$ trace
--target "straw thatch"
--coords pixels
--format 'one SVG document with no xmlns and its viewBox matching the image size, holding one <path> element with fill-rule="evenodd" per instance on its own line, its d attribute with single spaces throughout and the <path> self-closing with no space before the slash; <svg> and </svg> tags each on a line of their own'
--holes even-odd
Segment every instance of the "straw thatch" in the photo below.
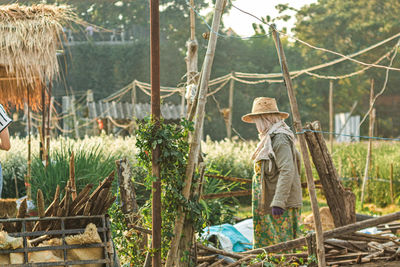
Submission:
<svg viewBox="0 0 400 267">
<path fill-rule="evenodd" d="M 36 109 L 40 103 L 40 98 L 42 86 L 55 77 L 58 72 L 58 66 L 56 54 L 56 50 L 60 48 L 61 38 L 64 38 L 62 24 L 77 20 L 76 16 L 69 7 L 63 6 L 45 5 L 43 4 L 31 6 L 22 6 L 18 4 L 0 6 L 0 103 L 5 104 L 10 104 L 19 108 L 23 107 L 24 101 L 26 104 L 29 89 L 30 103 L 32 108 Z"/>
</svg>

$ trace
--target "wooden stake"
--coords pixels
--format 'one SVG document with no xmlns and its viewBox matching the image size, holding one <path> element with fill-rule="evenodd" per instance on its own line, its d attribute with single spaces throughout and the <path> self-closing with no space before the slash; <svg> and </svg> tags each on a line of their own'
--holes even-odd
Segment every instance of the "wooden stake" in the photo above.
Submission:
<svg viewBox="0 0 400 267">
<path fill-rule="evenodd" d="M 135 111 L 136 101 L 136 81 L 137 80 L 133 81 L 131 94 L 132 108 L 132 121 L 135 121 L 136 117 Z M 133 134 L 136 128 L 136 124 L 134 122 L 131 129 L 131 134 Z"/>
<path fill-rule="evenodd" d="M 325 251 L 323 241 L 323 235 L 321 221 L 317 199 L 315 189 L 314 179 L 313 179 L 310 159 L 309 157 L 304 133 L 299 135 L 300 146 L 304 163 L 305 168 L 308 187 L 311 203 L 315 224 L 318 265 L 318 266 L 322 267 L 326 266 L 325 261 Z M 297 101 L 292 87 L 292 83 L 287 64 L 282 44 L 280 40 L 279 35 L 275 28 L 276 27 L 271 27 L 275 44 L 280 62 L 283 76 L 287 89 L 291 108 L 293 116 L 293 124 L 296 132 L 301 133 L 303 131 L 300 114 L 298 108 Z"/>
<path fill-rule="evenodd" d="M 232 77 L 230 81 L 229 98 L 229 114 L 227 126 L 227 135 L 228 139 L 231 139 L 232 127 L 233 106 L 234 94 L 234 82 L 235 82 L 233 78 Z M 232 72 L 231 75 L 234 76 L 234 72 Z"/>
<path fill-rule="evenodd" d="M 71 183 L 71 190 L 72 190 L 71 194 L 72 200 L 75 200 L 77 196 L 76 184 L 75 177 L 75 169 L 74 156 L 74 152 L 72 151 L 71 153 L 69 167 L 69 179 Z"/>
<path fill-rule="evenodd" d="M 333 102 L 333 82 L 334 81 L 330 80 L 329 93 L 329 129 L 330 133 L 331 133 L 329 137 L 330 143 L 330 153 L 333 153 L 333 141 L 334 137 L 332 133 L 334 132 L 333 121 L 334 117 Z"/>
<path fill-rule="evenodd" d="M 42 124 L 39 131 L 40 132 L 39 137 L 40 135 L 40 157 L 41 161 L 44 161 L 45 159 L 45 141 L 46 123 L 46 103 L 45 105 L 46 99 L 46 91 L 45 86 L 43 83 L 42 85 L 41 91 L 42 95 L 41 103 L 42 105 Z"/>
<path fill-rule="evenodd" d="M 75 138 L 78 139 L 79 139 L 79 135 L 78 122 L 76 114 L 75 100 L 75 96 L 73 94 L 71 97 L 71 110 L 73 117 L 74 128 L 75 134 Z"/>
<path fill-rule="evenodd" d="M 391 203 L 394 204 L 394 194 L 393 179 L 393 163 L 391 163 L 390 168 L 390 191 L 391 199 Z"/>
<path fill-rule="evenodd" d="M 195 36 L 195 14 L 193 8 L 194 8 L 194 0 L 190 0 L 190 4 L 192 8 L 190 8 L 190 38 L 186 44 L 187 48 L 187 54 L 185 59 L 187 66 L 187 85 L 198 84 L 198 44 L 197 40 Z M 182 100 L 182 107 L 181 114 L 183 118 L 184 116 L 185 91 L 183 91 Z M 187 108 L 188 116 L 190 111 L 192 104 L 191 96 L 187 100 Z"/>
<path fill-rule="evenodd" d="M 214 15 L 212 25 L 212 29 L 204 62 L 203 75 L 202 73 L 199 89 L 199 94 L 195 120 L 195 129 L 190 138 L 190 145 L 187 168 L 186 169 L 186 177 L 185 186 L 182 192 L 183 196 L 188 199 L 190 194 L 192 183 L 192 179 L 195 167 L 198 160 L 201 138 L 202 127 L 204 119 L 205 108 L 207 96 L 208 84 L 210 78 L 212 65 L 214 57 L 217 41 L 217 32 L 218 32 L 224 4 L 225 0 L 217 0 L 216 2 Z M 167 257 L 166 267 L 172 267 L 177 260 L 178 248 L 180 241 L 183 227 L 183 223 L 185 219 L 185 214 L 182 208 L 179 208 L 177 218 L 175 223 L 174 236 L 171 242 L 171 247 Z"/>
<path fill-rule="evenodd" d="M 27 196 L 28 200 L 31 200 L 31 188 L 30 184 L 31 174 L 31 149 L 31 122 L 30 103 L 30 95 L 28 87 L 27 89 L 27 110 L 28 130 L 28 157 L 27 170 L 27 174 L 25 182 L 26 192 L 27 190 Z"/>
<path fill-rule="evenodd" d="M 371 162 L 372 152 L 372 139 L 369 139 L 367 155 L 366 160 L 366 164 L 364 172 L 364 176 L 363 180 L 361 196 L 361 208 L 363 208 L 365 193 L 366 186 L 368 181 L 369 170 Z M 372 110 L 369 116 L 369 137 L 372 137 L 373 133 L 374 115 L 374 110 Z M 374 79 L 371 79 L 370 96 L 370 109 L 373 104 L 374 94 Z"/>
<path fill-rule="evenodd" d="M 45 141 L 46 139 L 45 145 L 46 143 L 45 155 L 45 159 L 46 167 L 48 166 L 49 162 L 50 144 L 50 126 L 51 116 L 52 108 L 51 110 L 52 104 L 52 81 L 51 83 L 50 81 L 48 90 L 48 94 L 47 115 L 46 136 Z"/>
</svg>

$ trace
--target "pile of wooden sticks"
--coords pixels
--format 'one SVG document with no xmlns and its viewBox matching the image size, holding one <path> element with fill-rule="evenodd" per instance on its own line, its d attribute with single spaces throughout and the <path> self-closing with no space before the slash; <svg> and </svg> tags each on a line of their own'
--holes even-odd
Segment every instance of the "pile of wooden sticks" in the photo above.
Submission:
<svg viewBox="0 0 400 267">
<path fill-rule="evenodd" d="M 65 188 L 65 192 L 63 197 L 60 201 L 60 187 L 57 186 L 53 201 L 45 210 L 43 194 L 40 188 L 37 192 L 37 213 L 40 218 L 49 217 L 63 217 L 78 216 L 82 215 L 86 216 L 101 215 L 105 214 L 115 200 L 116 196 L 113 196 L 111 189 L 112 182 L 114 179 L 114 173 L 111 173 L 108 177 L 103 180 L 91 194 L 93 184 L 88 184 L 78 193 L 77 193 L 74 179 L 70 177 Z M 27 231 L 31 230 L 32 232 L 58 230 L 60 229 L 60 221 L 57 220 L 47 221 L 38 221 L 32 226 L 27 225 Z M 10 233 L 23 231 L 21 223 L 3 223 L 3 230 Z M 24 218 L 28 216 L 27 207 L 27 201 L 25 198 L 18 209 L 17 218 Z M 86 220 L 75 220 L 65 227 L 67 228 L 85 228 L 89 222 Z"/>
<path fill-rule="evenodd" d="M 352 265 L 361 266 L 378 266 L 383 263 L 387 266 L 400 266 L 400 239 L 396 236 L 397 232 L 400 228 L 400 224 L 392 221 L 400 219 L 400 212 L 399 212 L 355 223 L 324 232 L 325 242 L 325 254 L 327 266 L 335 266 L 335 267 Z M 229 267 L 240 266 L 263 266 L 262 260 L 268 261 L 279 266 L 287 266 L 302 265 L 311 266 L 312 262 L 313 246 L 315 250 L 314 234 L 309 235 L 309 236 L 274 245 L 260 249 L 256 249 L 240 253 L 233 253 L 210 247 L 197 243 L 197 266 L 206 267 L 229 266 Z M 356 231 L 375 226 L 380 232 L 376 234 L 367 234 Z M 283 253 L 280 251 L 292 251 L 296 248 L 296 253 Z M 302 251 L 306 245 L 308 251 Z M 379 265 L 367 265 L 369 264 L 377 264 Z"/>
</svg>

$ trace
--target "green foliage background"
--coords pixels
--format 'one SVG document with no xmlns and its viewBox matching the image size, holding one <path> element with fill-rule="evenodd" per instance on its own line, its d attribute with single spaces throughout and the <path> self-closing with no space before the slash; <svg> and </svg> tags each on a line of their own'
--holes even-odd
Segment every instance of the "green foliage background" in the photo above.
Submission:
<svg viewBox="0 0 400 267">
<path fill-rule="evenodd" d="M 146 82 L 150 81 L 149 24 L 149 1 L 125 0 L 90 0 L 86 1 L 70 0 L 47 0 L 45 3 L 70 4 L 83 19 L 98 26 L 104 27 L 107 31 L 94 32 L 92 37 L 85 36 L 85 29 L 72 25 L 65 25 L 73 30 L 75 45 L 65 47 L 66 54 L 60 58 L 61 76 L 54 89 L 56 97 L 71 93 L 71 89 L 78 94 L 84 94 L 88 89 L 92 89 L 97 100 L 108 96 L 128 84 L 135 79 Z M 315 46 L 329 49 L 345 54 L 350 54 L 365 48 L 395 34 L 400 31 L 400 23 L 398 19 L 399 2 L 395 0 L 339 0 L 321 0 L 297 10 L 287 5 L 281 4 L 276 7 L 280 14 L 274 18 L 266 14 L 262 19 L 266 22 L 273 22 L 281 29 L 282 22 L 294 16 L 296 22 L 292 31 L 293 35 Z M 281 72 L 272 38 L 262 34 L 268 34 L 268 26 L 253 24 L 255 38 L 245 39 L 219 37 L 211 78 L 219 77 L 233 71 L 259 73 L 274 73 Z M 189 9 L 185 0 L 161 0 L 160 4 L 161 66 L 161 84 L 167 86 L 177 86 L 185 82 L 186 65 L 184 60 L 186 51 L 185 43 L 189 37 Z M 334 108 L 336 113 L 349 111 L 355 101 L 359 102 L 355 114 L 362 115 L 368 110 L 370 79 L 375 79 L 375 92 L 381 91 L 386 73 L 384 69 L 372 68 L 361 75 L 334 81 Z M 276 97 L 281 110 L 290 111 L 286 90 L 283 84 L 246 85 L 236 82 L 235 87 L 233 119 L 233 127 L 246 139 L 257 139 L 256 129 L 240 121 L 241 116 L 250 111 L 253 99 L 258 96 L 267 96 Z M 328 129 L 328 95 L 329 81 L 303 75 L 293 80 L 303 121 L 321 120 L 323 129 Z M 383 97 L 388 97 L 377 102 L 377 123 L 375 135 L 390 137 L 400 136 L 400 116 L 392 116 L 400 112 L 399 76 L 392 71 L 389 76 L 389 81 Z M 311 48 L 281 35 L 290 70 L 297 70 L 316 65 L 338 58 L 338 56 Z M 213 140 L 220 140 L 226 136 L 225 123 L 212 98 L 208 98 L 205 128 L 205 135 L 210 135 Z M 344 62 L 315 72 L 324 75 L 340 75 L 360 70 L 363 66 L 350 62 Z M 207 44 L 200 34 L 210 31 L 200 17 L 196 15 L 196 35 L 199 42 L 199 68 L 200 70 Z M 367 63 L 373 62 L 391 49 L 398 40 L 397 39 L 356 58 Z M 195 0 L 196 10 L 205 15 L 205 19 L 210 25 L 212 16 L 209 0 Z M 222 109 L 228 107 L 228 85 L 225 89 L 215 95 Z M 138 102 L 149 102 L 148 96 L 138 91 Z M 112 44 L 109 40 L 113 30 L 117 32 L 117 41 Z M 180 103 L 179 95 L 164 100 L 167 102 Z M 121 30 L 124 32 L 126 42 L 119 42 Z M 361 134 L 367 134 L 368 123 L 364 123 Z M 23 4 L 38 3 L 32 0 L 18 0 Z M 230 3 L 225 8 L 225 14 L 233 9 Z M 222 23 L 220 31 L 224 33 L 228 30 Z M 393 67 L 400 67 L 399 61 L 395 59 Z M 386 58 L 380 64 L 387 65 L 390 59 Z M 129 96 L 121 101 L 130 101 Z M 0 0 L 0 4 L 11 2 Z M 287 13 L 294 10 L 297 14 Z"/>
</svg>

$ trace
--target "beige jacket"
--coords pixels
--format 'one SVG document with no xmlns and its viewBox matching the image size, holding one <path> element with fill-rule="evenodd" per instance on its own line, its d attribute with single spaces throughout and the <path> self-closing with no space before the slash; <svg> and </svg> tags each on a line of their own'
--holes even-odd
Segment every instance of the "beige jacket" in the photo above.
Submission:
<svg viewBox="0 0 400 267">
<path fill-rule="evenodd" d="M 272 167 L 269 171 L 269 164 L 268 160 L 264 160 L 262 168 L 264 171 L 264 187 L 263 185 L 265 204 L 264 202 L 265 212 L 270 214 L 272 206 L 276 206 L 285 209 L 294 207 L 298 208 L 302 206 L 302 192 L 300 176 L 300 154 L 295 147 L 294 144 L 285 133 L 271 134 L 272 147 L 275 154 L 275 158 L 273 161 Z"/>
</svg>

